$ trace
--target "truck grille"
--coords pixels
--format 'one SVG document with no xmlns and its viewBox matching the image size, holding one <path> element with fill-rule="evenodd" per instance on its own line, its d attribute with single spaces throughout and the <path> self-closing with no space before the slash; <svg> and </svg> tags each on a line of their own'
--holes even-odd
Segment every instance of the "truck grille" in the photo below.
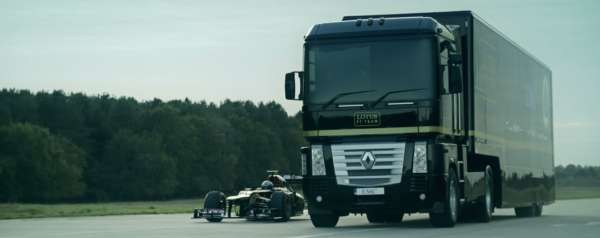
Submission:
<svg viewBox="0 0 600 238">
<path fill-rule="evenodd" d="M 401 183 L 402 172 L 404 159 L 405 143 L 392 142 L 386 143 L 351 143 L 335 144 L 331 145 L 337 185 L 360 186 L 380 186 Z M 375 162 L 372 168 L 368 169 L 360 162 L 366 152 L 369 152 L 374 156 Z"/>
</svg>

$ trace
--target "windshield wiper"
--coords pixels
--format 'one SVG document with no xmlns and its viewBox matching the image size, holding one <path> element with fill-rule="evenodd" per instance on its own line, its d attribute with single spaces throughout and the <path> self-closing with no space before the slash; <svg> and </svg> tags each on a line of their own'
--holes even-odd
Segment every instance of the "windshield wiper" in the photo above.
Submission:
<svg viewBox="0 0 600 238">
<path fill-rule="evenodd" d="M 425 88 L 418 88 L 414 89 L 410 89 L 402 90 L 391 91 L 387 92 L 380 97 L 372 103 L 371 107 L 373 107 L 379 103 L 388 96 L 392 94 L 399 93 L 409 92 L 425 90 Z"/>
<path fill-rule="evenodd" d="M 342 93 L 338 94 L 326 103 L 323 105 L 322 109 L 324 109 L 326 108 L 333 103 L 338 99 L 344 96 L 346 96 L 351 95 L 364 93 L 368 92 L 372 92 L 376 90 L 363 90 L 361 91 L 355 91 Z"/>
</svg>

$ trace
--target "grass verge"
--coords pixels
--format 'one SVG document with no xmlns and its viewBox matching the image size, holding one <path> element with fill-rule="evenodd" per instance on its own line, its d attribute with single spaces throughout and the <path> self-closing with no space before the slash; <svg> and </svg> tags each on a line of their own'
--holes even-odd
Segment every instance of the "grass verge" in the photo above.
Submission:
<svg viewBox="0 0 600 238">
<path fill-rule="evenodd" d="M 561 186 L 557 186 L 556 189 L 556 199 L 561 200 L 575 199 L 596 198 L 600 198 L 600 187 L 587 187 L 567 186 L 565 187 Z"/>
<path fill-rule="evenodd" d="M 36 218 L 45 217 L 62 217 L 85 216 L 119 215 L 132 214 L 159 214 L 182 213 L 190 213 L 190 217 L 194 208 L 199 208 L 202 204 L 202 199 L 189 199 L 187 200 L 157 201 L 131 202 L 88 203 L 62 204 L 36 204 L 8 203 L 0 204 L 0 219 Z"/>
</svg>

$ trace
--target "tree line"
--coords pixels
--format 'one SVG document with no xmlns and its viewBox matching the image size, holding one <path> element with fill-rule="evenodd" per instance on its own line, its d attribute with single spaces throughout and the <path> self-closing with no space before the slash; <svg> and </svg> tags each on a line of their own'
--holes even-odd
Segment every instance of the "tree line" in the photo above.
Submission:
<svg viewBox="0 0 600 238">
<path fill-rule="evenodd" d="M 197 197 L 212 189 L 231 191 L 245 187 L 253 187 L 264 178 L 266 169 L 277 169 L 285 173 L 299 173 L 299 147 L 305 143 L 301 133 L 301 125 L 298 115 L 291 116 L 276 102 L 260 103 L 227 100 L 219 104 L 191 101 L 187 99 L 164 102 L 158 99 L 141 102 L 129 97 L 114 97 L 107 95 L 90 96 L 79 93 L 67 94 L 61 91 L 31 93 L 26 90 L 4 89 L 0 91 L 0 202 L 44 202 L 142 200 Z"/>
<path fill-rule="evenodd" d="M 555 167 L 555 175 L 557 179 L 557 186 L 600 186 L 600 166 L 585 166 L 569 164 L 570 165 L 562 166 L 562 165 Z"/>
</svg>

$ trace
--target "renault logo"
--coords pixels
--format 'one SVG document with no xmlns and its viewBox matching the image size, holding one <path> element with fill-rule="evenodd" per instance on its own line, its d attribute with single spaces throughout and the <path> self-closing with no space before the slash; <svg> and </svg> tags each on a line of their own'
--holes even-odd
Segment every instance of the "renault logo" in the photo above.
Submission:
<svg viewBox="0 0 600 238">
<path fill-rule="evenodd" d="M 368 170 L 372 168 L 376 161 L 376 159 L 372 153 L 368 151 L 362 155 L 361 163 L 366 170 Z"/>
</svg>

